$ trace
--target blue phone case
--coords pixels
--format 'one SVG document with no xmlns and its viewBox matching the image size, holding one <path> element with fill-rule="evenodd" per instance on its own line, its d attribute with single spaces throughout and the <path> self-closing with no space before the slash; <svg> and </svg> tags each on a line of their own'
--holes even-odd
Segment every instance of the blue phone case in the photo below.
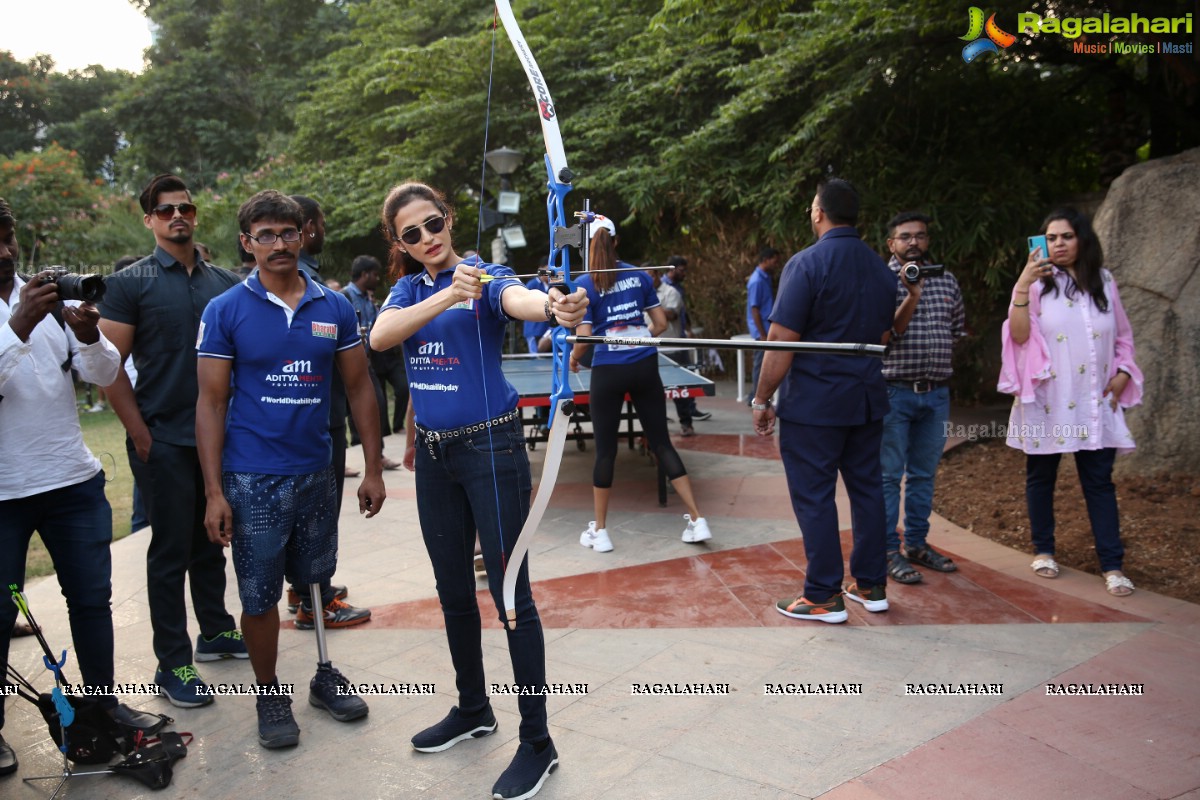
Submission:
<svg viewBox="0 0 1200 800">
<path fill-rule="evenodd" d="M 1031 254 L 1036 249 L 1041 248 L 1041 254 L 1043 259 L 1049 258 L 1049 252 L 1045 235 L 1028 236 L 1028 249 Z"/>
</svg>

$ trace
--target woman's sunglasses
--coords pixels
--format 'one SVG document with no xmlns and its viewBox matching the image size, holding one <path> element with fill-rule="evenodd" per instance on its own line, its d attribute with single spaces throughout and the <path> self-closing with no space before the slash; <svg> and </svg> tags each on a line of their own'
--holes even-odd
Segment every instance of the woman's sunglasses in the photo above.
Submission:
<svg viewBox="0 0 1200 800">
<path fill-rule="evenodd" d="M 183 217 L 191 217 L 195 215 L 197 210 L 197 206 L 188 202 L 176 204 L 165 203 L 155 206 L 150 212 L 160 220 L 165 221 L 173 219 L 176 211 Z"/>
<path fill-rule="evenodd" d="M 407 228 L 400 233 L 398 240 L 411 246 L 420 243 L 422 236 L 421 229 L 423 228 L 432 235 L 436 235 L 440 233 L 444 230 L 446 223 L 446 216 L 437 217 L 435 216 L 428 219 L 418 225 Z"/>
</svg>

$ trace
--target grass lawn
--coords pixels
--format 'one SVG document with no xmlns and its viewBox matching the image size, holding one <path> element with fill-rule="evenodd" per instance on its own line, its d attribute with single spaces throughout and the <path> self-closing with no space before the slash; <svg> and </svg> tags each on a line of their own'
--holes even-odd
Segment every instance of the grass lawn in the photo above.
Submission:
<svg viewBox="0 0 1200 800">
<path fill-rule="evenodd" d="M 125 431 L 115 413 L 108 409 L 93 414 L 81 409 L 80 420 L 85 443 L 101 462 L 106 478 L 105 492 L 113 512 L 113 527 L 114 541 L 129 535 L 133 485 L 133 477 L 128 465 L 125 443 Z M 39 536 L 35 535 L 31 542 L 27 562 L 27 580 L 53 573 L 54 569 L 48 554 Z"/>
</svg>

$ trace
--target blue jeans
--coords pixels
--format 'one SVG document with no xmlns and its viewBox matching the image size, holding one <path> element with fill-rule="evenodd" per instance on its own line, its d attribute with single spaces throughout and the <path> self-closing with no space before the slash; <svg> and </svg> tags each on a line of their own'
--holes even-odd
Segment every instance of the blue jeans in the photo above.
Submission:
<svg viewBox="0 0 1200 800">
<path fill-rule="evenodd" d="M 1116 451 L 1113 447 L 1099 450 L 1082 450 L 1074 453 L 1076 464 L 1101 567 L 1104 572 L 1122 569 L 1124 550 L 1120 536 L 1119 517 L 1114 485 L 1111 478 Z M 1031 536 L 1035 552 L 1053 555 L 1055 551 L 1055 521 L 1053 501 L 1058 468 L 1062 454 L 1056 453 L 1043 455 L 1027 455 L 1026 495 L 1031 525 Z"/>
<path fill-rule="evenodd" d="M 900 480 L 905 478 L 904 543 L 908 548 L 923 549 L 926 545 L 934 492 L 934 478 L 945 444 L 944 424 L 949 419 L 949 386 L 941 386 L 919 395 L 909 387 L 902 387 L 889 383 L 887 390 L 891 409 L 885 418 L 881 454 L 888 553 L 900 551 L 900 538 L 895 529 L 899 520 Z"/>
<path fill-rule="evenodd" d="M 23 498 L 0 501 L 0 584 L 3 588 L 0 606 L 0 663 L 7 664 L 10 640 L 18 609 L 8 596 L 10 583 L 23 589 L 28 546 L 34 530 L 39 533 L 51 557 L 67 605 L 74 649 L 62 671 L 71 682 L 93 687 L 112 687 L 114 678 L 114 647 L 111 605 L 111 571 L 112 513 L 104 492 L 104 474 L 102 470 L 86 481 Z M 64 647 L 60 632 L 46 631 L 46 637 L 57 654 Z M 35 685 L 50 686 L 51 678 L 26 675 Z M 98 698 L 102 706 L 116 707 L 116 697 L 109 695 Z M 4 720 L 4 705 L 0 697 L 0 729 Z"/>
<path fill-rule="evenodd" d="M 435 444 L 433 457 L 422 434 L 417 433 L 415 474 L 419 517 L 424 541 L 434 570 L 459 696 L 459 708 L 468 715 L 489 705 L 483 662 L 480 611 L 477 602 L 473 559 L 477 534 L 489 578 L 489 585 L 500 621 L 506 623 L 502 594 L 505 565 L 530 509 L 531 479 L 525 441 L 518 419 L 506 424 Z M 517 629 L 505 631 L 516 684 L 540 689 L 545 683 L 545 647 L 541 623 L 531 594 L 527 562 L 521 566 L 516 592 Z M 546 698 L 541 694 L 520 695 L 518 703 L 522 719 L 519 732 L 520 742 L 537 742 L 548 738 Z"/>
</svg>

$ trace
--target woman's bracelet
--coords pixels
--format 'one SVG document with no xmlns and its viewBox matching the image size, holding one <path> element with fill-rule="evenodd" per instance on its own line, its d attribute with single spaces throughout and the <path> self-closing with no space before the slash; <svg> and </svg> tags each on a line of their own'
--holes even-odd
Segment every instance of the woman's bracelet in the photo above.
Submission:
<svg viewBox="0 0 1200 800">
<path fill-rule="evenodd" d="M 1027 301 L 1023 303 L 1017 303 L 1015 302 L 1011 303 L 1012 307 L 1017 308 L 1024 308 L 1029 306 L 1031 302 Z"/>
</svg>

